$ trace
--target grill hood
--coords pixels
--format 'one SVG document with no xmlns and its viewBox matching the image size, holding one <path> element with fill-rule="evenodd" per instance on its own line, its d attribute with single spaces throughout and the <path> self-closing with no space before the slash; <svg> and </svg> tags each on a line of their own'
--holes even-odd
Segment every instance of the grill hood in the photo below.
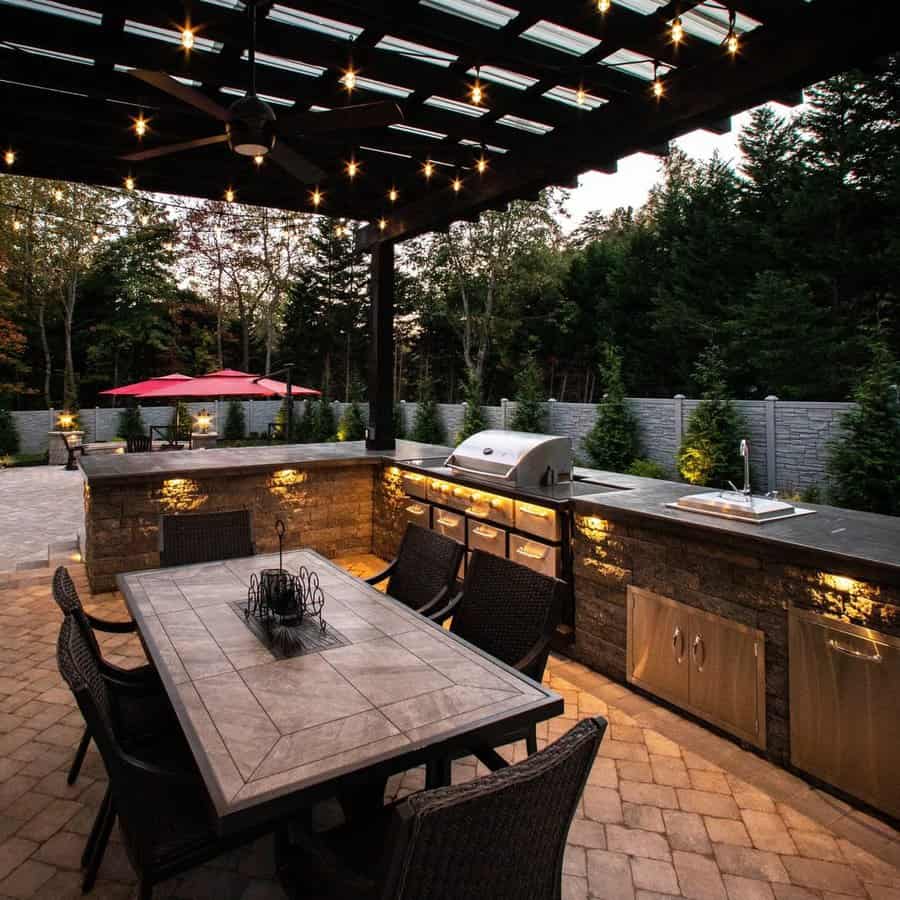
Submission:
<svg viewBox="0 0 900 900">
<path fill-rule="evenodd" d="M 548 485 L 570 480 L 573 466 L 573 454 L 570 439 L 566 437 L 500 430 L 485 430 L 471 436 L 460 444 L 446 460 L 446 465 L 455 472 L 510 485 L 525 486 Z"/>
</svg>

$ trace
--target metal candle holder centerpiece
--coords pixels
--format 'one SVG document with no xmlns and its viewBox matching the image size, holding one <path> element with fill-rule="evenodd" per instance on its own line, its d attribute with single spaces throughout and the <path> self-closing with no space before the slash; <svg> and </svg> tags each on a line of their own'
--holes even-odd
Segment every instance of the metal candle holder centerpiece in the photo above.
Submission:
<svg viewBox="0 0 900 900">
<path fill-rule="evenodd" d="M 271 640 L 286 654 L 302 647 L 301 626 L 308 616 L 316 621 L 321 632 L 326 630 L 327 624 L 322 616 L 325 600 L 316 572 L 301 567 L 295 576 L 283 567 L 283 543 L 285 528 L 283 521 L 278 519 L 275 528 L 279 543 L 279 568 L 263 569 L 259 575 L 251 574 L 245 617 L 254 616 L 265 628 Z"/>
</svg>

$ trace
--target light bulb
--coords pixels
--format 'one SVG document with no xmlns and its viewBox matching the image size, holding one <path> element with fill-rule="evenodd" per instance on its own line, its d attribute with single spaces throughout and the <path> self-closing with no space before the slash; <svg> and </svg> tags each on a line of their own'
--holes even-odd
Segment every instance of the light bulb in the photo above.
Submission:
<svg viewBox="0 0 900 900">
<path fill-rule="evenodd" d="M 597 8 L 600 13 L 603 14 L 607 13 L 610 10 L 611 4 L 610 0 L 597 0 Z"/>
<path fill-rule="evenodd" d="M 335 237 L 342 237 L 344 233 L 344 227 L 339 224 L 335 228 Z"/>
<path fill-rule="evenodd" d="M 658 99 L 662 97 L 664 93 L 664 87 L 661 80 L 658 77 L 653 80 L 652 87 L 653 92 L 654 96 Z"/>
<path fill-rule="evenodd" d="M 54 200 L 57 202 L 61 202 L 63 198 L 63 194 L 62 189 L 56 188 L 53 193 Z"/>
<path fill-rule="evenodd" d="M 357 85 L 357 73 L 351 66 L 346 70 L 341 79 L 341 81 L 344 86 L 349 92 L 354 90 Z"/>
<path fill-rule="evenodd" d="M 317 188 L 313 190 L 310 196 L 312 204 L 317 208 L 318 208 L 322 201 L 323 196 L 321 191 Z"/>
<path fill-rule="evenodd" d="M 147 214 L 143 214 L 140 218 L 141 225 L 146 227 L 149 223 L 149 217 Z"/>
<path fill-rule="evenodd" d="M 16 157 L 15 153 L 11 148 L 5 152 L 4 157 L 4 161 L 7 166 L 11 166 L 15 163 Z"/>
<path fill-rule="evenodd" d="M 168 252 L 171 252 L 174 248 L 174 246 L 172 242 L 165 242 L 163 245 L 163 249 Z"/>
<path fill-rule="evenodd" d="M 95 234 L 93 235 L 92 236 L 92 242 L 96 245 L 99 241 L 99 235 Z"/>
<path fill-rule="evenodd" d="M 481 156 L 476 162 L 476 169 L 479 174 L 484 174 L 487 168 L 487 161 L 485 157 Z"/>
<path fill-rule="evenodd" d="M 587 94 L 583 86 L 579 86 L 576 92 L 576 101 L 579 106 L 583 106 L 587 98 Z"/>
<path fill-rule="evenodd" d="M 388 198 L 392 203 L 397 201 L 399 195 L 397 190 L 394 186 L 388 191 Z"/>
<path fill-rule="evenodd" d="M 423 166 L 423 173 L 426 179 L 430 179 L 434 172 L 434 167 L 433 163 L 428 159 Z"/>
<path fill-rule="evenodd" d="M 346 166 L 346 172 L 349 178 L 351 179 L 355 178 L 358 173 L 359 169 L 359 163 L 355 159 L 351 159 Z"/>
<path fill-rule="evenodd" d="M 127 176 L 124 181 L 124 186 L 127 191 L 133 191 L 135 188 L 135 179 L 131 176 Z"/>
<path fill-rule="evenodd" d="M 262 165 L 264 160 L 264 155 L 257 155 L 253 157 L 254 164 L 258 167 Z"/>
<path fill-rule="evenodd" d="M 233 202 L 235 198 L 235 193 L 232 188 L 229 187 L 225 192 L 225 201 L 229 203 Z"/>
<path fill-rule="evenodd" d="M 139 138 L 144 136 L 148 130 L 148 125 L 147 121 L 141 113 L 134 121 L 133 128 L 135 133 Z"/>
<path fill-rule="evenodd" d="M 459 193 L 462 187 L 462 181 L 458 176 L 453 179 L 452 186 L 454 192 Z"/>
<path fill-rule="evenodd" d="M 678 44 L 684 39 L 684 30 L 681 19 L 680 17 L 676 17 L 672 23 L 671 30 L 671 38 L 673 43 Z"/>
<path fill-rule="evenodd" d="M 726 39 L 726 48 L 731 55 L 735 55 L 739 50 L 739 39 L 737 34 L 732 29 L 729 33 Z"/>
<path fill-rule="evenodd" d="M 12 226 L 14 231 L 19 231 L 23 228 L 22 222 L 17 219 L 13 219 Z"/>
<path fill-rule="evenodd" d="M 484 92 L 477 78 L 471 89 L 471 100 L 474 105 L 480 105 L 484 98 Z"/>
<path fill-rule="evenodd" d="M 184 49 L 191 50 L 194 46 L 195 40 L 193 31 L 189 28 L 185 27 L 181 33 L 181 42 Z"/>
<path fill-rule="evenodd" d="M 382 232 L 386 229 L 387 225 L 387 221 L 385 218 L 381 218 L 378 223 L 379 228 Z"/>
</svg>

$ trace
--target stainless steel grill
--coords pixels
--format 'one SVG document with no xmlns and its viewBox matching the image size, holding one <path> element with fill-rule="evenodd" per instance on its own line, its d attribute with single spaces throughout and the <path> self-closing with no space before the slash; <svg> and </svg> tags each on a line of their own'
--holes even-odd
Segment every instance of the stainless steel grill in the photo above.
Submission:
<svg viewBox="0 0 900 900">
<path fill-rule="evenodd" d="M 570 480 L 573 466 L 573 453 L 570 439 L 566 437 L 499 430 L 485 430 L 470 437 L 461 443 L 446 460 L 446 466 L 456 473 L 487 479 L 498 485 L 520 486 L 552 485 Z"/>
</svg>

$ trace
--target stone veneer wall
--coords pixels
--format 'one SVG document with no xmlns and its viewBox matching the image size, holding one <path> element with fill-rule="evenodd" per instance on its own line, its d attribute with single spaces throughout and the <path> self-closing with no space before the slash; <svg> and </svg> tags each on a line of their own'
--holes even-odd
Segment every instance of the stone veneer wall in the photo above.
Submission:
<svg viewBox="0 0 900 900">
<path fill-rule="evenodd" d="M 366 464 L 357 466 L 310 466 L 241 475 L 178 478 L 116 486 L 85 486 L 85 561 L 93 592 L 115 589 L 115 573 L 158 567 L 159 518 L 162 514 L 251 509 L 257 553 L 277 551 L 274 521 L 280 517 L 286 524 L 285 548 L 311 547 L 327 557 L 371 552 L 373 544 L 373 488 L 378 467 Z"/>
<path fill-rule="evenodd" d="M 396 467 L 385 465 L 380 470 L 376 470 L 374 496 L 374 525 L 372 545 L 372 553 L 384 560 L 389 561 L 396 556 L 407 522 L 404 512 L 405 507 L 410 501 L 404 494 L 400 470 Z"/>
<path fill-rule="evenodd" d="M 781 764 L 789 761 L 788 676 L 788 603 L 895 634 L 900 634 L 900 587 L 844 576 L 838 563 L 825 569 L 788 563 L 762 545 L 745 542 L 739 547 L 706 537 L 699 531 L 672 530 L 645 519 L 612 520 L 584 513 L 587 507 L 579 503 L 573 531 L 576 637 L 572 655 L 595 670 L 624 682 L 626 675 L 627 586 L 635 585 L 697 608 L 761 630 L 765 634 L 767 755 Z"/>
</svg>

